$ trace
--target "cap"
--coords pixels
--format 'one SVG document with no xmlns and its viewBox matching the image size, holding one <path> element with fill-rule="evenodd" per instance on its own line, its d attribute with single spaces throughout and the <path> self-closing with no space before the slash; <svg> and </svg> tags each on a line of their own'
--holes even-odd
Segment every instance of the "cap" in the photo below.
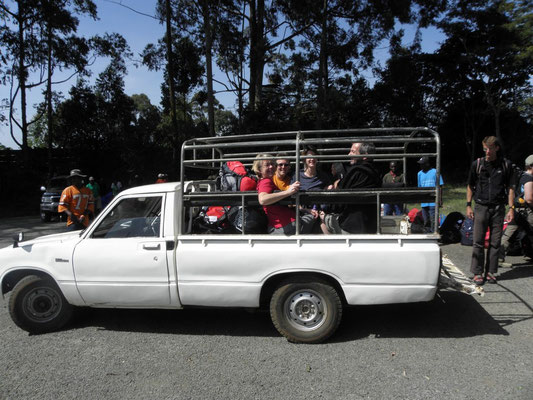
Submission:
<svg viewBox="0 0 533 400">
<path fill-rule="evenodd" d="M 243 177 L 240 184 L 240 191 L 255 191 L 257 186 L 257 184 L 255 180 L 249 177 Z"/>
<path fill-rule="evenodd" d="M 417 162 L 417 163 L 422 165 L 424 164 L 428 164 L 429 162 L 429 161 L 428 157 L 424 156 L 420 158 Z"/>
<path fill-rule="evenodd" d="M 74 169 L 70 171 L 70 173 L 69 177 L 79 176 L 80 177 L 86 177 L 86 175 L 83 175 L 80 169 Z"/>
<path fill-rule="evenodd" d="M 90 176 L 92 177 L 89 177 L 89 181 L 94 181 L 94 177 Z"/>
<path fill-rule="evenodd" d="M 526 168 L 532 165 L 533 165 L 533 154 L 531 155 L 530 155 L 526 158 L 525 162 L 525 166 Z"/>
</svg>

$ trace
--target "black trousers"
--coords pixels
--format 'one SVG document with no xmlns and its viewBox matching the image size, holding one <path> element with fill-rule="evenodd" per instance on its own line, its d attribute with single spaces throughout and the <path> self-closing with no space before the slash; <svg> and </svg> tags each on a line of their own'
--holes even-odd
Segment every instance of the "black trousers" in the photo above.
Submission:
<svg viewBox="0 0 533 400">
<path fill-rule="evenodd" d="M 474 223 L 473 246 L 471 268 L 471 272 L 476 275 L 481 275 L 485 272 L 496 273 L 498 268 L 498 257 L 500 249 L 505 213 L 505 205 L 495 205 L 491 206 L 476 204 L 474 210 Z M 486 261 L 485 259 L 484 244 L 486 232 L 488 227 L 490 227 L 490 232 L 489 247 L 487 251 Z"/>
</svg>

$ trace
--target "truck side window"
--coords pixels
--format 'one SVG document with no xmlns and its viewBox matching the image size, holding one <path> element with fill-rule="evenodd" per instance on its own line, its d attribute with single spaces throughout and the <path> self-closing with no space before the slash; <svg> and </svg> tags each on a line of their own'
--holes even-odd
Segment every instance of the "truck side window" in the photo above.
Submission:
<svg viewBox="0 0 533 400">
<path fill-rule="evenodd" d="M 148 197 L 127 198 L 121 201 L 110 211 L 93 232 L 92 238 L 117 238 L 140 237 L 160 237 L 161 210 L 162 196 Z"/>
</svg>

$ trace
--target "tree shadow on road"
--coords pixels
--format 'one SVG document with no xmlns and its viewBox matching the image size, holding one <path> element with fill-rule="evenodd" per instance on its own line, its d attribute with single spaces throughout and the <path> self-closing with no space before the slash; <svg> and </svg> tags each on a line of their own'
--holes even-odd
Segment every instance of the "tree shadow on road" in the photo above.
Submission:
<svg viewBox="0 0 533 400">
<path fill-rule="evenodd" d="M 373 335 L 377 337 L 444 338 L 458 338 L 489 334 L 506 335 L 508 334 L 479 304 L 476 300 L 465 294 L 450 292 L 440 292 L 440 296 L 431 302 L 395 305 L 365 306 L 346 308 L 340 328 L 330 341 L 335 342 L 343 342 L 355 340 Z M 148 310 L 82 309 L 70 329 L 92 328 L 115 331 L 142 332 L 184 335 L 215 335 L 245 337 L 253 336 L 260 337 L 279 337 L 278 333 L 272 324 L 268 312 L 251 312 L 241 309 L 198 309 L 176 310 Z"/>
</svg>

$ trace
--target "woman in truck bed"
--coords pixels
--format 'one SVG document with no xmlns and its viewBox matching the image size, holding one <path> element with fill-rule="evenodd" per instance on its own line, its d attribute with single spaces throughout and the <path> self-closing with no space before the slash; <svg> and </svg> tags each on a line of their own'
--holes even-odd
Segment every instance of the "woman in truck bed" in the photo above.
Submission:
<svg viewBox="0 0 533 400">
<path fill-rule="evenodd" d="M 281 200 L 291 196 L 300 190 L 300 181 L 293 182 L 286 191 L 274 192 L 277 188 L 272 180 L 276 168 L 271 154 L 258 154 L 253 164 L 252 169 L 260 179 L 257 185 L 258 197 L 258 201 L 262 205 L 268 220 L 268 232 L 272 234 L 280 234 L 291 235 L 296 233 L 296 220 L 295 211 L 286 206 L 275 204 Z M 310 233 L 316 221 L 316 217 L 312 214 L 307 212 L 302 212 L 300 216 L 300 229 L 301 233 Z"/>
</svg>

